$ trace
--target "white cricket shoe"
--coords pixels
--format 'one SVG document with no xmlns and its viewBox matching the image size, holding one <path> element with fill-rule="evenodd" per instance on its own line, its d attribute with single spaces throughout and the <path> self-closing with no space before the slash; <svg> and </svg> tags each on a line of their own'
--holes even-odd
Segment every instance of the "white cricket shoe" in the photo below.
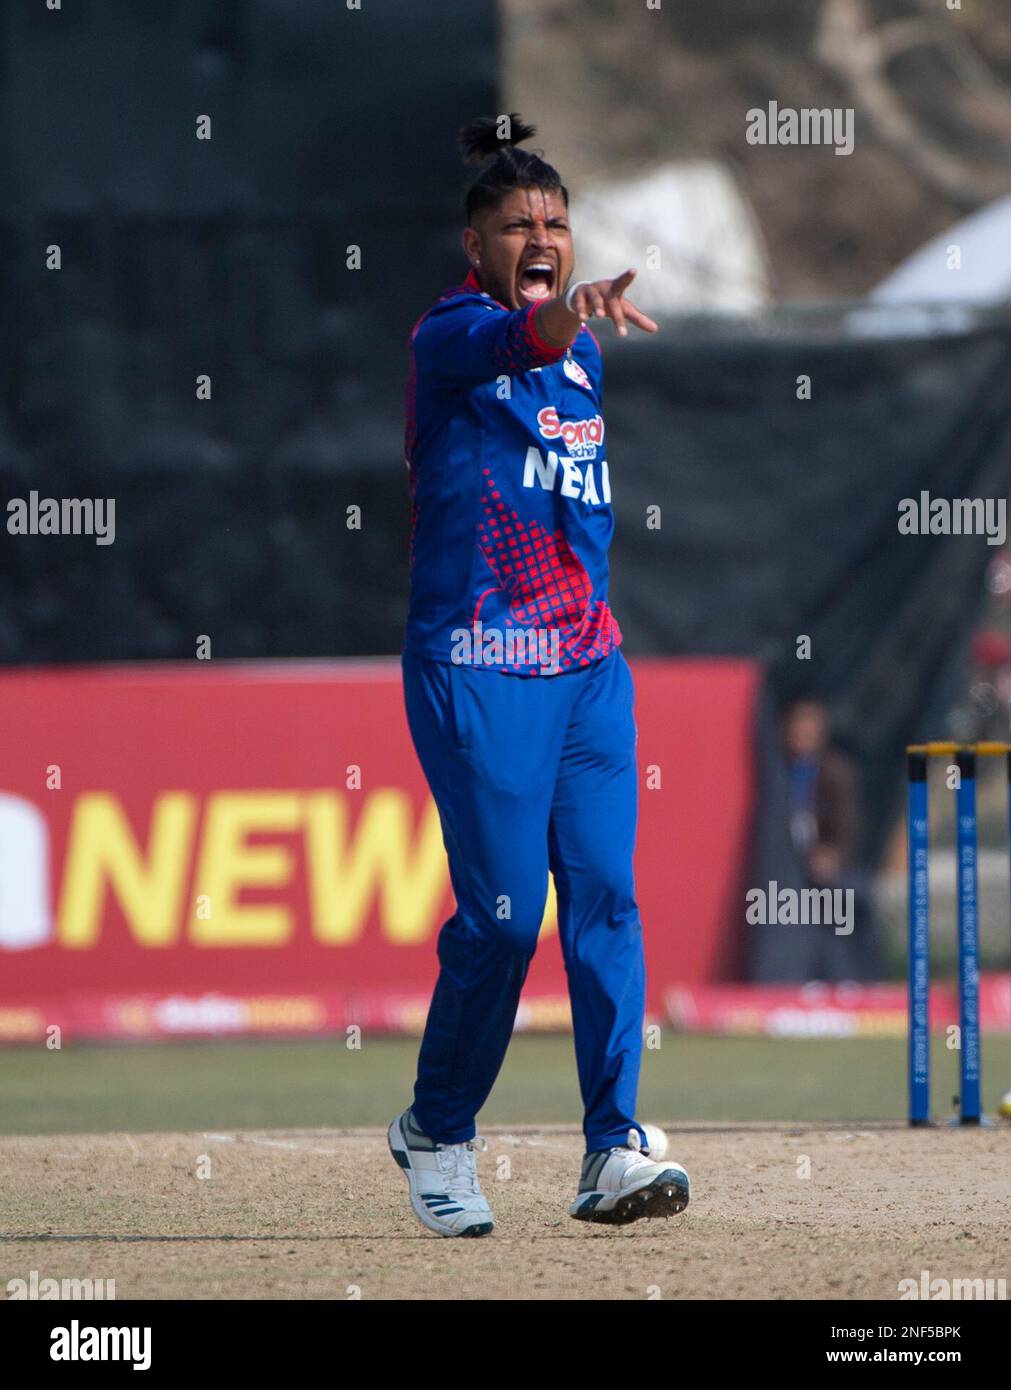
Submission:
<svg viewBox="0 0 1011 1390">
<path fill-rule="evenodd" d="M 607 1224 L 625 1224 L 642 1218 L 669 1217 L 684 1210 L 690 1200 L 690 1180 L 684 1168 L 669 1161 L 655 1162 L 642 1153 L 640 1136 L 637 1130 L 629 1129 L 627 1146 L 586 1154 L 583 1160 L 580 1184 L 576 1200 L 569 1207 L 570 1215 L 577 1219 Z"/>
<path fill-rule="evenodd" d="M 411 1204 L 415 1214 L 425 1227 L 441 1235 L 475 1237 L 486 1235 L 493 1230 L 492 1213 L 479 1185 L 474 1151 L 487 1149 L 486 1141 L 480 1138 L 452 1145 L 438 1144 L 420 1131 L 409 1108 L 391 1123 L 388 1132 L 388 1141 L 392 1155 L 407 1177 Z"/>
</svg>

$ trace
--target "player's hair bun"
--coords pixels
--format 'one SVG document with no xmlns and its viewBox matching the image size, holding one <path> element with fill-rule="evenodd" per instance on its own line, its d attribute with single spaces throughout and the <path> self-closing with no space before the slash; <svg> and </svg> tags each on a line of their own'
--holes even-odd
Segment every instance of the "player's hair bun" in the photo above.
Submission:
<svg viewBox="0 0 1011 1390">
<path fill-rule="evenodd" d="M 518 188 L 539 188 L 546 192 L 560 192 L 567 207 L 570 199 L 557 171 L 543 159 L 543 152 L 515 148 L 536 134 L 536 128 L 522 120 L 518 113 L 510 113 L 506 116 L 476 118 L 459 131 L 459 147 L 467 164 L 480 164 L 480 168 L 466 177 L 465 212 L 469 225 L 477 212 L 498 207 L 506 195 Z"/>
<path fill-rule="evenodd" d="M 536 127 L 524 122 L 518 113 L 508 113 L 510 135 L 504 137 L 499 133 L 504 119 L 500 116 L 477 118 L 462 128 L 459 134 L 459 144 L 465 163 L 478 163 L 497 154 L 505 148 L 515 146 L 529 139 L 536 134 Z"/>
</svg>

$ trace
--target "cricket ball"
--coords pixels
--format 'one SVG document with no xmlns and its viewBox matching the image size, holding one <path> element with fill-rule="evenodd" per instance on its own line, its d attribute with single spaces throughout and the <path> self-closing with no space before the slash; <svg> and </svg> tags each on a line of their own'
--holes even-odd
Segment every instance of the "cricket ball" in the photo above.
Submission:
<svg viewBox="0 0 1011 1390">
<path fill-rule="evenodd" d="M 642 1127 L 646 1136 L 646 1140 L 649 1150 L 649 1157 L 653 1160 L 662 1160 L 666 1154 L 668 1147 L 668 1138 L 665 1132 L 657 1125 L 650 1123 L 644 1123 Z"/>
</svg>

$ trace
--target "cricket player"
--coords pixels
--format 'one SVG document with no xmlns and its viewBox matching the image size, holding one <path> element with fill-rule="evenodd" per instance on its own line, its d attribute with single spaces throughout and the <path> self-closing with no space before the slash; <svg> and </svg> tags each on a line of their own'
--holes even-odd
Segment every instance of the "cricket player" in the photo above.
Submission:
<svg viewBox="0 0 1011 1390">
<path fill-rule="evenodd" d="M 613 1224 L 680 1213 L 689 1201 L 689 1177 L 679 1164 L 653 1161 L 635 1114 L 645 1003 L 644 944 L 633 879 L 637 784 L 633 683 L 607 599 L 607 554 L 614 523 L 601 398 L 602 363 L 589 319 L 610 317 L 619 335 L 658 328 L 624 296 L 636 272 L 568 288 L 575 261 L 566 190 L 553 166 L 518 146 L 536 133 L 517 116 L 477 119 L 460 133 L 464 157 L 480 166 L 467 188 L 463 245 L 469 273 L 424 315 L 411 333 L 405 440 L 412 511 L 410 608 L 402 663 L 407 716 L 414 745 L 439 812 L 457 906 L 437 941 L 440 969 L 420 1050 L 413 1104 L 388 1128 L 391 1152 L 407 1177 L 412 1208 L 424 1227 L 450 1237 L 491 1233 L 494 1218 L 478 1181 L 476 1120 L 502 1065 L 543 916 L 549 868 L 556 884 L 559 934 L 569 986 L 586 1147 L 572 1217 Z"/>
</svg>

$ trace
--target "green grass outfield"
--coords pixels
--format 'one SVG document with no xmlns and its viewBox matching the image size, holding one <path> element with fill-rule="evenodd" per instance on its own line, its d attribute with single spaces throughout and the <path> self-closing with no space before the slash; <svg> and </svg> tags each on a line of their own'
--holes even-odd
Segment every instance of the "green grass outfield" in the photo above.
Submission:
<svg viewBox="0 0 1011 1390">
<path fill-rule="evenodd" d="M 27 1046 L 0 1048 L 0 1134 L 24 1134 L 339 1127 L 382 1125 L 409 1102 L 417 1047 L 416 1039 L 366 1039 L 361 1051 L 349 1051 L 339 1037 L 331 1040 L 216 1042 L 68 1047 L 58 1052 Z M 639 1116 L 659 1122 L 877 1121 L 905 1119 L 905 1044 L 903 1040 L 776 1040 L 667 1035 L 658 1050 L 644 1052 Z M 581 1116 L 571 1037 L 524 1035 L 514 1039 L 502 1073 L 480 1120 L 489 1126 L 579 1123 Z M 990 1112 L 1011 1084 L 1011 1040 L 997 1035 L 983 1040 L 983 1101 Z M 934 1052 L 933 1103 L 935 1116 L 951 1115 L 951 1098 L 957 1090 L 957 1057 L 937 1039 Z"/>
</svg>

